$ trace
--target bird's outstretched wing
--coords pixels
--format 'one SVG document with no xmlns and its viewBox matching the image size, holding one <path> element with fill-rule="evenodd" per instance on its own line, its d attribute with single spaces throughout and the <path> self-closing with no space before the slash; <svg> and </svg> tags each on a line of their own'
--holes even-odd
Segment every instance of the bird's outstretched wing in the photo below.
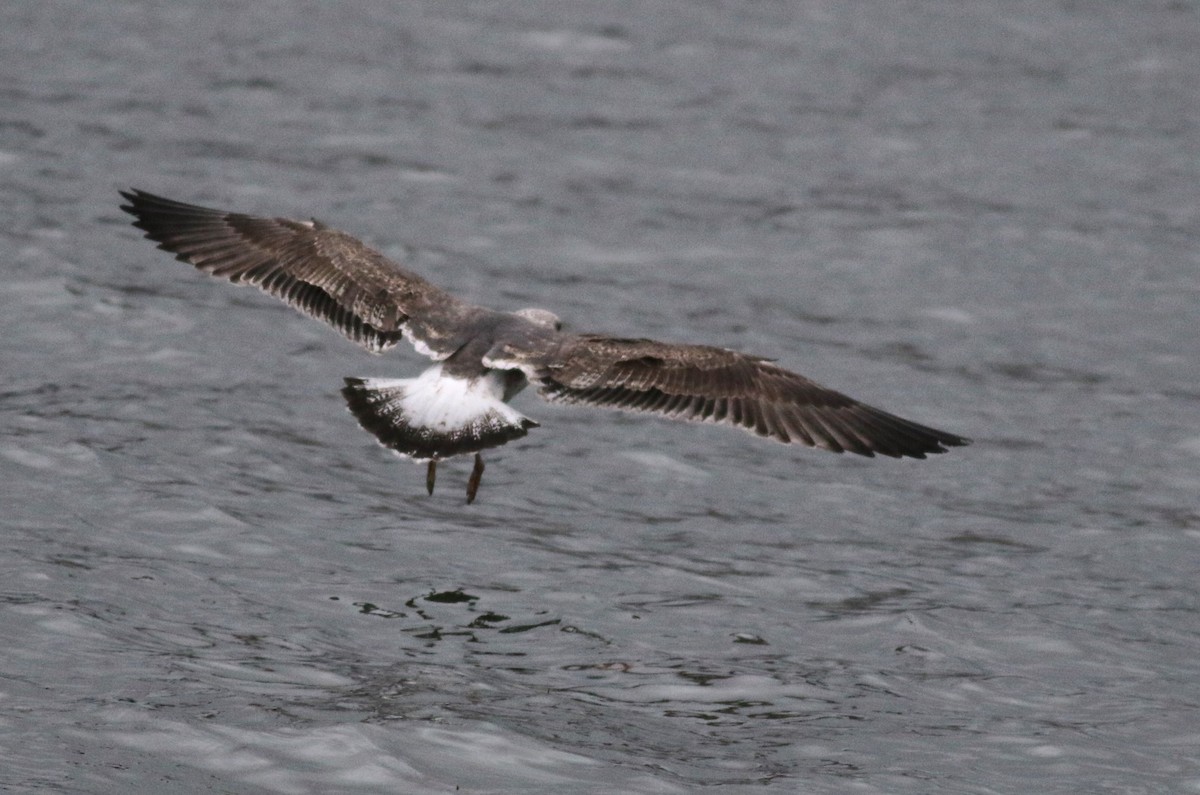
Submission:
<svg viewBox="0 0 1200 795">
<path fill-rule="evenodd" d="M 569 337 L 557 351 L 526 371 L 540 387 L 539 394 L 549 401 L 653 413 L 670 418 L 731 425 L 786 443 L 802 444 L 836 452 L 919 458 L 970 442 L 966 438 L 924 426 L 867 405 L 757 357 L 709 346 L 669 344 L 643 339 L 624 339 L 593 335 Z"/>
<path fill-rule="evenodd" d="M 436 359 L 446 358 L 462 346 L 461 331 L 470 315 L 489 311 L 463 302 L 403 268 L 351 236 L 316 221 L 309 222 L 232 213 L 173 201 L 135 189 L 121 194 L 128 202 L 121 208 L 135 217 L 134 225 L 166 251 L 205 272 L 234 282 L 254 285 L 311 316 L 325 322 L 372 352 L 383 352 L 407 335 L 419 352 Z"/>
</svg>

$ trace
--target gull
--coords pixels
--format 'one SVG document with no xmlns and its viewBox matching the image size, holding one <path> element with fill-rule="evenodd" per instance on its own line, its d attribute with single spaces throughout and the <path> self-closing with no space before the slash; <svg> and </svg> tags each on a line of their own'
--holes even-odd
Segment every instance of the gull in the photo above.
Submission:
<svg viewBox="0 0 1200 795">
<path fill-rule="evenodd" d="M 121 192 L 134 225 L 163 250 L 213 276 L 259 288 L 328 325 L 372 353 L 383 353 L 404 339 L 436 363 L 413 379 L 347 377 L 341 391 L 352 414 L 380 443 L 406 458 L 427 462 L 426 489 L 432 496 L 438 461 L 473 453 L 475 462 L 467 484 L 467 504 L 474 502 L 484 469 L 482 452 L 522 437 L 539 424 L 510 407 L 509 401 L 531 383 L 545 401 L 649 413 L 672 419 L 734 426 L 780 442 L 860 455 L 923 459 L 971 440 L 879 410 L 774 364 L 772 360 L 717 347 L 565 331 L 556 314 L 536 307 L 505 313 L 462 301 L 346 233 L 318 221 L 249 215 L 187 204 L 133 189 Z"/>
</svg>

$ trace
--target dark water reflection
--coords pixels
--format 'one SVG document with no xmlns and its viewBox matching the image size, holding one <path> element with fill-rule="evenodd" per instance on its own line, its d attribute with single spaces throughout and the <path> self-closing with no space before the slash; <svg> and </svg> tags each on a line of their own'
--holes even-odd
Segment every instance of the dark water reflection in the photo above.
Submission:
<svg viewBox="0 0 1200 795">
<path fill-rule="evenodd" d="M 758 4 L 563 5 L 546 3 L 368 5 L 46 2 L 0 6 L 0 203 L 1 541 L 0 789 L 36 792 L 689 792 L 711 784 L 732 792 L 1183 792 L 1200 790 L 1197 759 L 1200 370 L 1195 350 L 1199 20 L 1190 5 L 958 4 Z M 252 211 L 318 217 L 361 235 L 464 297 L 502 307 L 549 305 L 578 327 L 710 342 L 763 353 L 867 400 L 977 438 L 976 446 L 927 463 L 852 460 L 762 444 L 739 434 L 521 402 L 545 427 L 491 458 L 478 505 L 461 504 L 466 467 L 448 464 L 431 499 L 419 468 L 393 459 L 353 425 L 336 394 L 342 375 L 403 375 L 423 366 L 411 353 L 376 360 L 272 301 L 202 279 L 139 239 L 116 208 L 116 189 L 131 186 Z"/>
</svg>

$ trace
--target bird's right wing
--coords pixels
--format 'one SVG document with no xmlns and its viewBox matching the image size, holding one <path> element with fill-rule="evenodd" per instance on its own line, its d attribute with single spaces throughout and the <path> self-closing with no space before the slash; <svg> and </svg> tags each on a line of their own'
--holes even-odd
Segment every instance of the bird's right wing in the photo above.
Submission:
<svg viewBox="0 0 1200 795">
<path fill-rule="evenodd" d="M 315 221 L 308 222 L 227 212 L 174 201 L 136 190 L 120 194 L 129 202 L 121 208 L 135 217 L 134 224 L 161 248 L 199 269 L 232 282 L 250 284 L 281 299 L 302 312 L 323 321 L 372 352 L 383 352 L 407 335 L 418 351 L 435 359 L 445 359 L 465 343 L 461 331 L 472 316 L 489 311 L 462 301 L 401 267 L 352 236 Z"/>
<path fill-rule="evenodd" d="M 797 443 L 837 452 L 919 458 L 970 442 L 965 438 L 919 424 L 862 403 L 761 358 L 710 346 L 663 343 L 644 339 L 625 339 L 594 335 L 581 335 L 565 339 L 557 350 L 524 368 L 545 400 L 659 414 L 668 418 L 727 424 L 787 443 Z"/>
</svg>

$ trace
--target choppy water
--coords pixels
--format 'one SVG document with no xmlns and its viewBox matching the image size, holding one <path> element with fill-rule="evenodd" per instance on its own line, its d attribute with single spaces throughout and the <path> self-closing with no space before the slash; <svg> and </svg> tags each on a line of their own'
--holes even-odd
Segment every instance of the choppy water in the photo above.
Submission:
<svg viewBox="0 0 1200 795">
<path fill-rule="evenodd" d="M 890 2 L 856 3 L 123 3 L 38 1 L 0 4 L 0 527 L 0 791 L 73 793 L 690 792 L 715 784 L 730 792 L 1005 793 L 1200 792 L 1200 358 L 1199 354 L 1200 12 L 1190 3 Z M 392 458 L 354 425 L 336 393 L 343 375 L 409 375 L 425 365 L 412 352 L 377 359 L 269 299 L 204 278 L 143 242 L 117 209 L 116 189 L 129 186 L 261 214 L 314 215 L 364 237 L 464 297 L 503 308 L 547 305 L 576 327 L 714 343 L 761 353 L 866 400 L 976 439 L 974 446 L 928 462 L 863 461 L 763 443 L 741 433 L 518 401 L 544 428 L 491 457 L 478 504 L 463 506 L 464 465 L 444 465 L 437 495 L 425 497 L 421 469 Z"/>
</svg>

